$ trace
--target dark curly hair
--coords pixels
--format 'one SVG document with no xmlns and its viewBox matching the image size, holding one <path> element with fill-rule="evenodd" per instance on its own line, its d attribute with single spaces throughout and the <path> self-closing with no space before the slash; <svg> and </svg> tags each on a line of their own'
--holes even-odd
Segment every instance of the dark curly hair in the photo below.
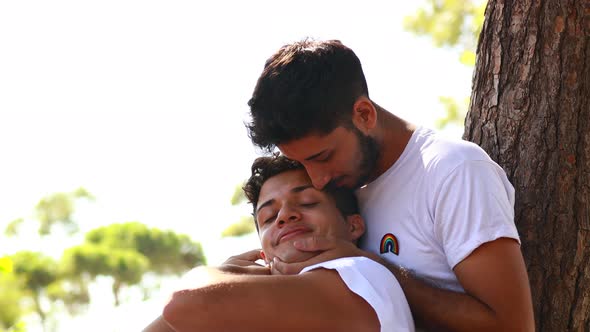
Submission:
<svg viewBox="0 0 590 332">
<path fill-rule="evenodd" d="M 267 60 L 263 71 L 258 80 L 252 96 L 249 101 L 251 122 L 246 125 L 249 136 L 254 144 L 270 152 L 277 145 L 301 138 L 311 133 L 320 135 L 327 134 L 340 125 L 352 129 L 352 109 L 355 102 L 360 96 L 368 96 L 368 89 L 360 61 L 353 51 L 337 40 L 319 41 L 306 39 L 282 47 Z"/>
<path fill-rule="evenodd" d="M 255 214 L 260 193 L 261 188 L 266 181 L 274 176 L 290 170 L 304 170 L 303 165 L 296 161 L 289 159 L 282 155 L 276 153 L 271 156 L 258 157 L 253 163 L 251 169 L 251 175 L 243 187 L 244 194 L 253 207 L 254 222 L 258 231 L 258 227 Z M 353 190 L 345 188 L 338 188 L 334 186 L 325 186 L 324 191 L 334 199 L 337 209 L 341 212 L 344 217 L 359 213 L 358 202 Z"/>
</svg>

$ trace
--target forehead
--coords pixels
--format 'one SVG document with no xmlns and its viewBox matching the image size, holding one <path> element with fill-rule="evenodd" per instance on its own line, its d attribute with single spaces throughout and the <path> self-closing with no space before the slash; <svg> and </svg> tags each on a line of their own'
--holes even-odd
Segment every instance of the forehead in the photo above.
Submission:
<svg viewBox="0 0 590 332">
<path fill-rule="evenodd" d="M 299 169 L 295 170 L 290 170 L 274 176 L 265 181 L 261 188 L 258 203 L 264 202 L 267 200 L 276 198 L 290 194 L 292 189 L 303 186 L 307 186 L 312 184 L 309 177 L 304 169 Z"/>
<path fill-rule="evenodd" d="M 327 149 L 332 148 L 338 144 L 347 135 L 348 130 L 343 127 L 338 127 L 331 132 L 323 135 L 315 133 L 307 135 L 301 138 L 297 139 L 278 145 L 279 150 L 286 156 L 291 159 L 299 161 L 305 161 L 306 159 Z"/>
</svg>

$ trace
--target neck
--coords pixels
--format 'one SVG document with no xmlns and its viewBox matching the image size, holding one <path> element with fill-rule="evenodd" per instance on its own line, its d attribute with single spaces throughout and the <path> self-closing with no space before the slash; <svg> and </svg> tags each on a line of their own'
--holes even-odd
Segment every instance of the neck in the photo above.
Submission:
<svg viewBox="0 0 590 332">
<path fill-rule="evenodd" d="M 408 143 L 416 127 L 416 126 L 400 118 L 375 104 L 377 110 L 379 127 L 376 128 L 375 137 L 380 146 L 380 156 L 377 164 L 376 171 L 371 178 L 371 182 L 388 170 L 398 160 Z"/>
</svg>

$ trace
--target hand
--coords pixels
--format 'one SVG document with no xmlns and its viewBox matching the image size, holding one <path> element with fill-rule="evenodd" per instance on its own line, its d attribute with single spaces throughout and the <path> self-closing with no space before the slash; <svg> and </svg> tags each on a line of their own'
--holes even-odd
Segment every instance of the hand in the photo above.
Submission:
<svg viewBox="0 0 590 332">
<path fill-rule="evenodd" d="M 274 257 L 271 263 L 271 274 L 276 274 L 289 275 L 298 274 L 304 268 L 308 266 L 335 259 L 345 257 L 363 256 L 374 260 L 382 264 L 383 260 L 377 255 L 361 250 L 353 243 L 347 240 L 315 236 L 311 236 L 293 242 L 293 246 L 300 251 L 311 252 L 319 252 L 319 254 L 305 261 L 293 263 L 282 262 L 278 257 Z"/>
<path fill-rule="evenodd" d="M 219 268 L 220 271 L 224 272 L 240 274 L 265 275 L 270 275 L 270 267 L 261 265 L 255 262 L 258 260 L 262 259 L 260 252 L 260 249 L 255 249 L 239 255 L 233 256 L 226 260 Z"/>
</svg>

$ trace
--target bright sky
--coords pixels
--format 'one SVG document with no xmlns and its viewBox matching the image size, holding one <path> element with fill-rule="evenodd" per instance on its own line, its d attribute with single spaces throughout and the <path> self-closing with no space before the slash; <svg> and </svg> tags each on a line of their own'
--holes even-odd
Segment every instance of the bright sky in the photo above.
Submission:
<svg viewBox="0 0 590 332">
<path fill-rule="evenodd" d="M 153 0 L 39 1 L 2 1 L 0 8 L 0 231 L 12 219 L 30 215 L 34 206 L 42 196 L 83 186 L 98 198 L 95 203 L 87 205 L 79 217 L 84 230 L 111 223 L 135 220 L 154 226 L 188 234 L 202 243 L 211 264 L 218 264 L 231 253 L 238 253 L 256 244 L 256 239 L 219 241 L 219 232 L 250 208 L 231 208 L 229 201 L 236 185 L 248 176 L 249 166 L 257 154 L 246 135 L 247 102 L 266 59 L 283 44 L 308 36 L 320 39 L 339 39 L 357 53 L 363 65 L 372 99 L 390 111 L 415 123 L 432 127 L 435 118 L 443 112 L 438 102 L 438 95 L 464 97 L 470 93 L 471 70 L 460 65 L 455 53 L 433 49 L 428 40 L 417 38 L 402 30 L 402 18 L 416 9 L 420 2 L 402 1 L 319 1 L 157 1 Z M 35 241 L 13 241 L 0 236 L 0 254 L 24 248 L 61 250 L 58 242 L 43 248 Z"/>
</svg>

